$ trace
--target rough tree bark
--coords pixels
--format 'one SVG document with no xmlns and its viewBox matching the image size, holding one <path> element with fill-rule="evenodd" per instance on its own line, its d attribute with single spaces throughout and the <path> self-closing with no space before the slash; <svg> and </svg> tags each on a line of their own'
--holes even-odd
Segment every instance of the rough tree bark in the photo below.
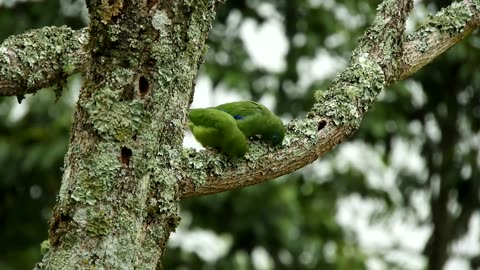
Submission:
<svg viewBox="0 0 480 270">
<path fill-rule="evenodd" d="M 42 261 L 37 264 L 38 269 L 100 268 L 105 269 L 156 269 L 169 236 L 178 224 L 177 203 L 182 198 L 214 193 L 255 184 L 289 173 L 312 162 L 346 139 L 359 127 L 362 117 L 384 87 L 410 75 L 465 37 L 480 25 L 480 0 L 467 0 L 455 3 L 427 20 L 424 26 L 411 35 L 404 36 L 405 20 L 414 3 L 408 0 L 386 0 L 378 8 L 376 17 L 354 51 L 349 65 L 326 90 L 317 92 L 315 105 L 305 119 L 295 120 L 288 124 L 286 140 L 282 146 L 273 148 L 254 142 L 245 158 L 234 165 L 221 155 L 181 149 L 187 110 L 191 102 L 197 70 L 202 61 L 206 38 L 213 19 L 217 2 L 212 0 L 157 1 L 89 0 L 90 27 L 79 31 L 52 27 L 32 31 L 6 40 L 0 48 L 0 95 L 24 96 L 46 86 L 61 85 L 65 77 L 76 72 L 83 72 L 85 81 L 77 104 L 58 202 L 54 210 L 49 233 L 50 246 Z"/>
</svg>

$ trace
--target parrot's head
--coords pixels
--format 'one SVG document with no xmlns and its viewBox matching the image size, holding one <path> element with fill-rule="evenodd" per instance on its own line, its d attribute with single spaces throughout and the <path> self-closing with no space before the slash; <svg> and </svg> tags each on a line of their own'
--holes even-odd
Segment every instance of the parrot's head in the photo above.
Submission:
<svg viewBox="0 0 480 270">
<path fill-rule="evenodd" d="M 275 116 L 273 117 L 272 117 L 267 126 L 268 126 L 265 131 L 263 135 L 262 133 L 262 138 L 269 141 L 271 144 L 276 145 L 281 144 L 284 138 L 285 134 L 285 129 L 283 123 L 280 118 L 279 118 Z"/>
<path fill-rule="evenodd" d="M 271 142 L 273 145 L 277 145 L 282 143 L 284 136 L 284 132 L 280 131 L 276 132 L 275 132 L 266 135 L 267 140 Z"/>
</svg>

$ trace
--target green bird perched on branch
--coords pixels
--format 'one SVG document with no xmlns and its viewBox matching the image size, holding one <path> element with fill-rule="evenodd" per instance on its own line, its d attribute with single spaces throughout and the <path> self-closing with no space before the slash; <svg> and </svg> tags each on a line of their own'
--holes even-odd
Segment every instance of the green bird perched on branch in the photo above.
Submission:
<svg viewBox="0 0 480 270">
<path fill-rule="evenodd" d="M 261 140 L 269 142 L 274 145 L 281 144 L 284 138 L 285 130 L 283 123 L 280 118 L 271 112 L 268 108 L 261 104 L 251 101 L 236 101 L 238 102 L 225 103 L 214 108 L 227 113 L 234 117 L 239 128 L 247 138 L 250 138 L 257 135 L 261 136 Z"/>
<path fill-rule="evenodd" d="M 189 127 L 197 141 L 198 141 L 205 147 L 211 147 L 216 149 L 225 154 L 230 158 L 243 157 L 247 150 L 247 144 L 245 135 L 241 132 L 232 116 L 222 111 L 210 108 L 206 108 L 204 109 L 191 109 L 189 112 Z"/>
</svg>

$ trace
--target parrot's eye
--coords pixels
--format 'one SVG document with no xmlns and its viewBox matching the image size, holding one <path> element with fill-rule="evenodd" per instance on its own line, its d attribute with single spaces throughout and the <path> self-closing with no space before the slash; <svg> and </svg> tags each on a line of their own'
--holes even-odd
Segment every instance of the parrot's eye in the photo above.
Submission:
<svg viewBox="0 0 480 270">
<path fill-rule="evenodd" d="M 273 141 L 277 141 L 278 139 L 278 135 L 276 134 L 275 133 L 272 137 Z"/>
</svg>

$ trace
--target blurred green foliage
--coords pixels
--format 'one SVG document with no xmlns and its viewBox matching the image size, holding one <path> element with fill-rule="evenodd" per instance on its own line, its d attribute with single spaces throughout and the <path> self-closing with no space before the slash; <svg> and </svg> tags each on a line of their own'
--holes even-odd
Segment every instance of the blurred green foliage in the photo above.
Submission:
<svg viewBox="0 0 480 270">
<path fill-rule="evenodd" d="M 370 183 L 366 172 L 357 166 L 331 166 L 330 171 L 320 174 L 310 167 L 268 183 L 230 192 L 186 200 L 181 203 L 182 212 L 193 216 L 187 229 L 204 228 L 234 238 L 226 255 L 213 262 L 207 262 L 197 255 L 177 247 L 168 249 L 164 258 L 164 269 L 255 269 L 251 257 L 256 248 L 264 247 L 273 264 L 272 269 L 367 269 L 366 261 L 373 255 L 362 249 L 354 232 L 340 225 L 336 217 L 340 200 L 354 194 L 376 201 L 385 206 L 379 218 L 388 218 L 388 214 L 400 209 L 417 214 L 419 224 L 431 224 L 432 233 L 424 252 L 431 269 L 441 269 L 448 257 L 449 245 L 467 232 L 471 216 L 479 206 L 479 160 L 478 131 L 480 127 L 480 71 L 478 67 L 480 40 L 478 31 L 410 78 L 388 88 L 367 114 L 360 129 L 351 140 L 366 142 L 379 155 L 385 167 L 393 166 L 394 160 L 392 152 L 398 139 L 418 147 L 425 162 L 424 174 L 417 174 L 409 170 L 399 170 L 394 182 L 400 192 L 400 199 L 391 197 L 391 193 Z M 378 1 L 272 1 L 227 1 L 219 10 L 209 38 L 209 49 L 201 72 L 208 75 L 215 87 L 222 85 L 243 91 L 257 101 L 265 95 L 274 95 L 276 112 L 283 117 L 296 117 L 308 111 L 313 102 L 313 91 L 325 88 L 334 76 L 302 85 L 298 62 L 313 58 L 321 48 L 334 57 L 347 60 L 358 39 L 373 18 Z M 42 91 L 36 95 L 27 97 L 29 111 L 17 121 L 9 121 L 14 98 L 0 98 L 0 240 L 0 269 L 29 269 L 39 258 L 40 242 L 47 238 L 47 223 L 61 179 L 61 168 L 67 144 L 72 111 L 71 103 L 64 96 L 56 103 L 51 91 Z M 285 68 L 272 72 L 253 64 L 240 35 L 242 22 L 253 21 L 261 26 L 273 19 L 282 24 L 288 45 Z M 60 1 L 46 0 L 41 2 L 19 3 L 10 8 L 0 7 L 0 40 L 31 28 L 67 24 L 74 28 L 83 27 L 79 16 L 68 17 L 61 13 Z M 430 215 L 423 219 L 412 205 L 412 195 L 419 191 L 429 193 Z M 434 10 L 449 3 L 441 0 L 420 3 L 420 7 Z M 334 151 L 321 159 L 329 163 L 337 162 L 338 151 Z M 392 269 L 403 269 L 380 255 Z M 458 206 L 455 211 L 446 206 L 453 203 Z"/>
<path fill-rule="evenodd" d="M 39 243 L 47 238 L 47 224 L 60 184 L 62 165 L 67 146 L 72 115 L 72 103 L 65 100 L 65 96 L 56 103 L 53 91 L 41 91 L 40 93 L 23 101 L 28 109 L 19 122 L 12 119 L 17 114 L 11 112 L 11 107 L 15 106 L 16 99 L 10 98 L 0 98 L 0 160 L 0 232 L 2 243 L 0 247 L 0 269 L 29 269 L 38 260 L 39 252 Z"/>
</svg>

